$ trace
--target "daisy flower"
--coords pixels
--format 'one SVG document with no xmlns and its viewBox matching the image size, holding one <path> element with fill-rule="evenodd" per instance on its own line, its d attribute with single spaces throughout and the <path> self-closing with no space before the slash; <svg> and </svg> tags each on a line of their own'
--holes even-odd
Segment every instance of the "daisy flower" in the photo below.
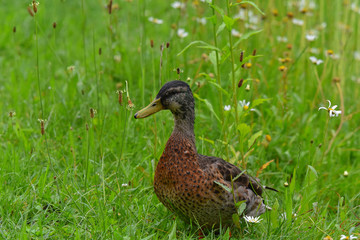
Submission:
<svg viewBox="0 0 360 240">
<path fill-rule="evenodd" d="M 322 61 L 324 60 L 318 59 L 314 56 L 311 56 L 310 58 L 309 56 L 310 61 L 315 64 L 318 65 L 324 62 Z"/>
<path fill-rule="evenodd" d="M 237 37 L 241 37 L 241 33 L 235 29 L 232 29 L 231 32 L 232 36 Z"/>
<path fill-rule="evenodd" d="M 342 112 L 338 110 L 334 110 L 337 108 L 337 105 L 331 106 L 331 104 L 330 100 L 326 100 L 330 103 L 329 104 L 328 108 L 322 107 L 321 107 L 317 110 L 323 109 L 328 111 L 329 112 L 329 116 L 332 117 L 336 116 L 337 118 L 338 116 L 338 115 L 342 113 Z"/>
<path fill-rule="evenodd" d="M 249 108 L 250 102 L 246 102 L 246 100 L 241 100 L 243 101 L 239 101 L 239 103 L 244 110 L 248 110 Z"/>
<path fill-rule="evenodd" d="M 304 22 L 303 20 L 294 18 L 292 21 L 292 23 L 296 25 L 301 26 L 305 23 Z"/>
<path fill-rule="evenodd" d="M 327 235 L 327 236 L 322 239 L 324 240 L 333 240 L 333 238 L 331 236 Z"/>
<path fill-rule="evenodd" d="M 315 35 L 311 34 L 307 34 L 306 37 L 307 40 L 311 42 L 313 41 L 318 37 Z"/>
<path fill-rule="evenodd" d="M 177 34 L 180 38 L 184 38 L 188 36 L 188 32 L 184 31 L 186 30 L 182 28 L 180 28 L 177 30 Z"/>
<path fill-rule="evenodd" d="M 204 18 L 196 18 L 196 21 L 201 24 L 204 25 L 205 25 L 207 21 L 206 18 L 202 17 Z"/>
<path fill-rule="evenodd" d="M 288 38 L 284 36 L 277 36 L 277 41 L 280 42 L 288 42 Z"/>
<path fill-rule="evenodd" d="M 344 235 L 341 235 L 340 240 L 347 240 L 351 239 L 349 240 L 356 239 L 357 239 L 357 237 L 353 235 L 348 236 Z"/>
<path fill-rule="evenodd" d="M 153 23 L 158 24 L 163 24 L 163 20 L 162 19 L 158 19 L 153 17 L 149 17 L 148 20 Z"/>
<path fill-rule="evenodd" d="M 230 111 L 231 107 L 230 105 L 225 105 L 224 108 L 225 111 Z"/>
<path fill-rule="evenodd" d="M 185 4 L 178 1 L 176 1 L 172 3 L 171 6 L 175 9 L 180 9 L 185 8 Z"/>
<path fill-rule="evenodd" d="M 260 219 L 260 217 L 247 216 L 244 216 L 244 218 L 247 222 L 254 223 L 261 223 L 259 222 L 263 219 Z"/>
</svg>

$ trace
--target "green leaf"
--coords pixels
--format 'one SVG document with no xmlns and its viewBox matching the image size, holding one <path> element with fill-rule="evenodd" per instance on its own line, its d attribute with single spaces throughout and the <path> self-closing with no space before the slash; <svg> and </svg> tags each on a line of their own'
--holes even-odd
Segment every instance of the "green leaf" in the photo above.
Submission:
<svg viewBox="0 0 360 240">
<path fill-rule="evenodd" d="M 316 177 L 318 177 L 317 170 L 316 172 L 315 168 L 310 165 L 308 165 L 308 168 L 314 173 Z"/>
<path fill-rule="evenodd" d="M 251 108 L 254 108 L 259 105 L 267 101 L 268 101 L 272 100 L 270 98 L 268 99 L 255 99 L 251 104 Z"/>
<path fill-rule="evenodd" d="M 223 184 L 219 182 L 215 181 L 213 182 L 217 184 L 220 186 L 224 189 L 229 192 L 231 192 L 231 189 Z"/>
<path fill-rule="evenodd" d="M 266 14 L 262 11 L 261 10 L 254 2 L 248 1 L 241 1 L 241 2 L 233 4 L 231 5 L 234 6 L 242 4 L 249 4 L 253 6 L 257 11 L 263 15 L 264 15 Z"/>
<path fill-rule="evenodd" d="M 210 102 L 206 99 L 204 99 L 200 98 L 198 94 L 194 93 L 193 92 L 194 97 L 200 101 L 205 103 L 205 104 L 208 108 L 214 115 L 216 119 L 220 122 L 221 122 L 220 118 L 218 117 L 213 108 L 213 107 Z"/>
<path fill-rule="evenodd" d="M 237 211 L 238 215 L 241 216 L 246 208 L 246 200 L 242 201 L 236 203 Z"/>
<path fill-rule="evenodd" d="M 239 38 L 239 40 L 234 43 L 233 48 L 237 47 L 237 46 L 240 42 L 249 38 L 250 37 L 263 31 L 263 29 L 258 30 L 252 31 L 251 31 L 244 34 Z"/>
<path fill-rule="evenodd" d="M 233 222 L 235 226 L 239 229 L 241 229 L 240 221 L 239 216 L 238 214 L 233 214 L 232 217 Z"/>
<path fill-rule="evenodd" d="M 226 15 L 224 15 L 223 18 L 223 20 L 225 24 L 227 29 L 230 31 L 232 30 L 232 26 L 234 25 L 235 21 L 235 20 Z"/>
<path fill-rule="evenodd" d="M 240 132 L 242 138 L 244 138 L 250 131 L 250 126 L 246 125 L 248 124 L 242 123 L 241 122 L 237 128 Z"/>
<path fill-rule="evenodd" d="M 291 181 L 289 189 L 290 187 L 290 194 L 292 197 L 295 188 L 296 178 L 296 168 L 294 168 L 293 175 Z"/>
<path fill-rule="evenodd" d="M 245 170 L 244 170 L 233 179 L 232 178 L 233 183 L 235 181 L 242 175 L 247 171 Z"/>
<path fill-rule="evenodd" d="M 255 58 L 261 57 L 264 55 L 258 55 L 252 56 L 254 55 L 250 55 L 248 56 L 243 59 L 243 63 L 247 62 L 249 60 Z"/>
<path fill-rule="evenodd" d="M 212 22 L 212 23 L 216 25 L 217 23 L 217 19 L 216 15 L 214 15 L 210 17 L 205 18 L 207 19 Z"/>
<path fill-rule="evenodd" d="M 252 135 L 248 141 L 248 148 L 249 148 L 253 145 L 257 138 L 261 136 L 263 132 L 261 129 L 260 131 Z"/>
<path fill-rule="evenodd" d="M 176 221 L 174 221 L 171 232 L 170 233 L 168 236 L 168 239 L 171 240 L 176 239 Z"/>
<path fill-rule="evenodd" d="M 214 4 L 210 4 L 210 8 L 211 7 L 217 12 L 221 15 L 222 18 L 224 15 L 224 10 L 222 9 L 218 6 Z"/>
<path fill-rule="evenodd" d="M 223 31 L 226 26 L 224 22 L 218 27 L 217 33 L 216 31 L 216 36 L 217 36 Z"/>
<path fill-rule="evenodd" d="M 278 208 L 279 210 L 279 204 L 277 198 L 275 198 L 275 201 L 273 205 L 272 206 L 272 211 L 270 212 L 270 216 L 271 224 L 276 228 L 279 224 L 278 217 L 279 213 Z"/>
<path fill-rule="evenodd" d="M 230 96 L 228 92 L 224 89 L 217 83 L 215 82 L 209 81 L 207 82 L 213 85 L 223 92 L 225 95 Z"/>
<path fill-rule="evenodd" d="M 205 141 L 212 144 L 213 145 L 215 145 L 214 141 L 206 138 L 200 137 L 198 137 L 200 140 Z"/>
<path fill-rule="evenodd" d="M 220 49 L 205 42 L 200 40 L 196 40 L 198 41 L 194 41 L 188 44 L 181 52 L 176 55 L 179 56 L 183 53 L 189 48 L 193 45 L 198 44 L 204 44 L 201 46 L 197 46 L 200 48 L 210 49 L 213 50 L 220 51 Z"/>
</svg>

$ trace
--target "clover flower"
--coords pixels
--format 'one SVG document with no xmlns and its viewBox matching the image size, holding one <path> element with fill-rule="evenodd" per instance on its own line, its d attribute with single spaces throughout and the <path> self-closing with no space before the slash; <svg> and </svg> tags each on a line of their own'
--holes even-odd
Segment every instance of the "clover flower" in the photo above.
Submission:
<svg viewBox="0 0 360 240">
<path fill-rule="evenodd" d="M 244 216 L 244 218 L 247 222 L 254 223 L 261 223 L 259 222 L 263 219 L 260 219 L 260 217 L 247 216 Z"/>
<path fill-rule="evenodd" d="M 337 105 L 331 106 L 331 102 L 330 100 L 326 100 L 330 103 L 329 104 L 328 108 L 322 107 L 321 107 L 317 110 L 323 109 L 328 111 L 329 112 L 329 116 L 332 117 L 336 117 L 334 116 L 338 117 L 338 115 L 342 113 L 342 111 L 336 110 L 335 110 L 337 107 Z"/>
<path fill-rule="evenodd" d="M 230 111 L 231 107 L 230 105 L 225 105 L 224 108 L 225 111 Z"/>
</svg>

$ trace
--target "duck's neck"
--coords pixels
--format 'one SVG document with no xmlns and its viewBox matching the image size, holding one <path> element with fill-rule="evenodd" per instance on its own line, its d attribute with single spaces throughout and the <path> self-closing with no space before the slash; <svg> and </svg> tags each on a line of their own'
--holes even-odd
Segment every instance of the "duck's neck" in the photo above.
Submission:
<svg viewBox="0 0 360 240">
<path fill-rule="evenodd" d="M 186 106 L 184 110 L 183 108 L 181 112 L 174 113 L 173 112 L 175 125 L 174 128 L 172 135 L 176 135 L 178 137 L 186 138 L 190 142 L 192 143 L 194 148 L 196 148 L 195 145 L 194 124 L 195 117 L 194 106 Z"/>
</svg>

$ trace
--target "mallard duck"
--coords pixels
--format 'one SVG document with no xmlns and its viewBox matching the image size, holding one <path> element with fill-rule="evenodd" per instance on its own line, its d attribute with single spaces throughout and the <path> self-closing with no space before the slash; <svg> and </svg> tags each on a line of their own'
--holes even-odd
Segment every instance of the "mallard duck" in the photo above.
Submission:
<svg viewBox="0 0 360 240">
<path fill-rule="evenodd" d="M 171 211 L 175 213 L 185 220 L 191 220 L 195 223 L 199 224 L 202 228 L 218 228 L 221 226 L 228 226 L 232 224 L 232 216 L 236 211 L 235 202 L 246 201 L 245 215 L 250 216 L 258 216 L 262 214 L 266 211 L 266 207 L 261 197 L 263 190 L 257 179 L 250 177 L 249 175 L 243 174 L 233 182 L 234 194 L 226 189 L 226 187 L 232 190 L 231 181 L 242 172 L 238 167 L 220 158 L 202 155 L 198 153 L 196 148 L 194 131 L 195 109 L 195 104 L 192 92 L 188 84 L 182 81 L 177 80 L 165 83 L 157 95 L 155 100 L 134 115 L 135 119 L 145 118 L 159 111 L 167 109 L 171 111 L 174 117 L 175 126 L 171 135 L 167 142 L 162 155 L 157 165 L 154 180 L 154 191 L 160 201 Z"/>
</svg>

